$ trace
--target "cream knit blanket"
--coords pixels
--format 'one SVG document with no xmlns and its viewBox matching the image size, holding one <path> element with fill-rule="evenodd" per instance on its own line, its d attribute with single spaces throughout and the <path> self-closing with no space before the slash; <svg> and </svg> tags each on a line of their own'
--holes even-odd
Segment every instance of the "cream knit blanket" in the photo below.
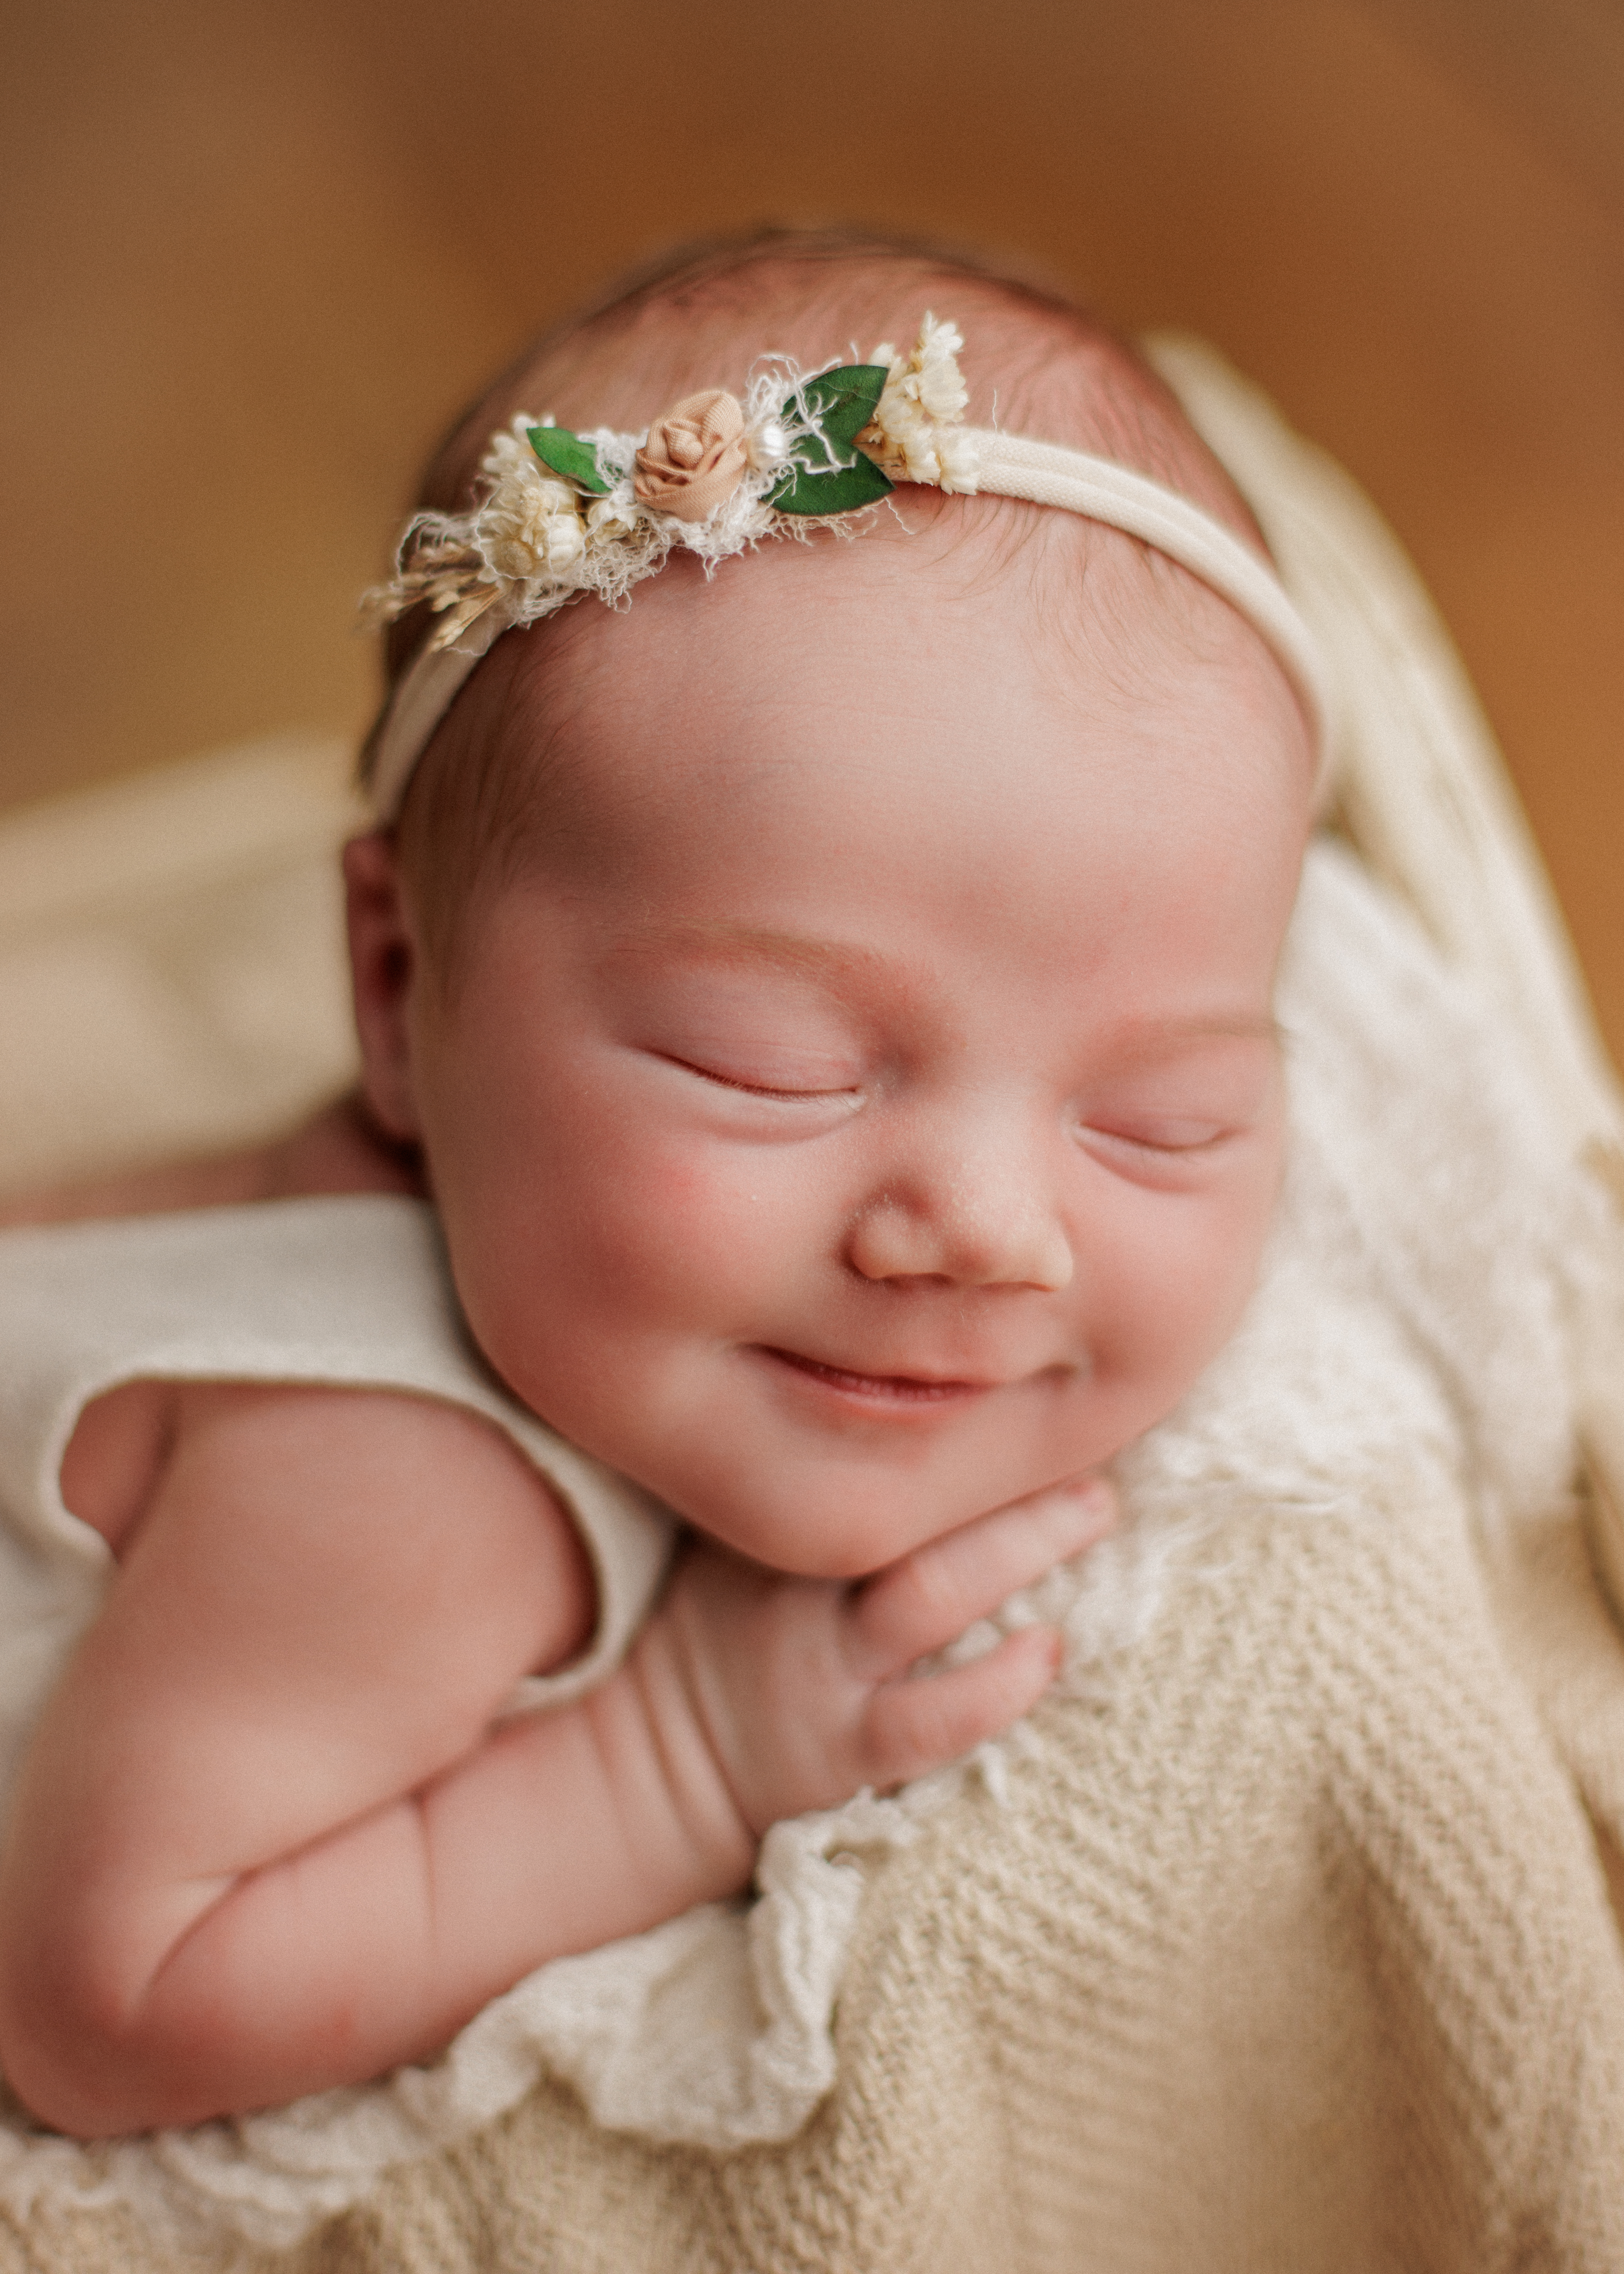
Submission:
<svg viewBox="0 0 1624 2274">
<path fill-rule="evenodd" d="M 921 2269 L 1616 2268 L 1624 2264 L 1624 1965 L 1599 1867 L 1624 1836 L 1624 1653 L 1590 1579 L 1572 1496 L 1573 1422 L 1597 1351 L 1624 1352 L 1619 1229 L 1598 1186 L 1573 1168 L 1573 1111 L 1492 979 L 1458 980 L 1343 855 L 1316 855 L 1282 986 L 1295 1114 L 1291 1175 L 1263 1287 L 1241 1334 L 1184 1409 L 1124 1465 L 1133 1523 L 1087 1570 L 1070 1616 L 1071 1669 L 994 1779 L 947 1779 L 907 1807 L 876 1804 L 777 1835 L 764 1865 L 781 1898 L 752 1950 L 736 1921 L 703 1921 L 710 1974 L 674 1972 L 629 2033 L 590 2000 L 544 2079 L 524 1985 L 490 2015 L 462 2085 L 419 2090 L 424 2134 L 455 2143 L 384 2172 L 402 2144 L 385 2123 L 282 2135 L 284 2208 L 311 2200 L 309 2165 L 363 2202 L 282 2254 L 243 2250 L 242 2263 L 315 2269 Z M 133 2189 L 115 2150 L 87 2198 L 85 2166 L 18 2195 L 0 2230 L 0 2269 L 142 2269 L 210 2263 L 171 2223 L 186 2187 Z M 654 2143 L 664 2061 L 685 2059 L 690 2130 L 697 2077 L 751 2105 L 748 2059 L 776 2024 L 787 2067 L 829 2093 L 784 2141 L 746 2149 Z M 210 2184 L 241 2196 L 238 2227 L 272 2231 L 279 2177 L 222 2127 Z"/>
</svg>

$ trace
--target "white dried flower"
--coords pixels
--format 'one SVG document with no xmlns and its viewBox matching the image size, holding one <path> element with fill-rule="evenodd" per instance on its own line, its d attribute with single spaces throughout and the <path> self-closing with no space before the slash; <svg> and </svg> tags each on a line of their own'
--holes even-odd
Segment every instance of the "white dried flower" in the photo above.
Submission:
<svg viewBox="0 0 1624 2274">
<path fill-rule="evenodd" d="M 494 570 L 510 579 L 559 578 L 575 567 L 585 551 L 586 538 L 575 493 L 567 484 L 542 471 L 532 454 L 530 464 L 510 463 L 476 518 L 476 534 L 482 552 Z M 494 447 L 486 463 L 499 455 Z M 498 437 L 499 445 L 511 438 Z"/>
<path fill-rule="evenodd" d="M 888 377 L 876 408 L 872 430 L 878 437 L 880 464 L 891 478 L 962 489 L 974 470 L 964 450 L 952 450 L 944 428 L 960 419 L 969 399 L 956 359 L 964 341 L 955 324 L 940 322 L 928 312 L 910 357 L 896 357 L 889 342 L 876 349 L 873 361 L 888 363 Z"/>
<path fill-rule="evenodd" d="M 940 467 L 939 486 L 948 493 L 974 494 L 979 490 L 981 457 L 980 446 L 966 431 L 937 431 L 935 440 Z"/>
<path fill-rule="evenodd" d="M 935 446 L 934 424 L 907 388 L 910 373 L 907 365 L 899 360 L 893 367 L 893 381 L 889 381 L 876 410 L 874 424 L 883 441 L 885 470 L 895 478 L 933 484 L 939 478 L 940 465 Z"/>
<path fill-rule="evenodd" d="M 588 506 L 585 517 L 588 542 L 591 544 L 612 542 L 629 537 L 635 528 L 635 507 L 618 502 L 613 495 L 596 499 Z"/>
<path fill-rule="evenodd" d="M 960 419 L 969 399 L 956 359 L 964 344 L 962 335 L 952 322 L 940 322 L 929 312 L 925 315 L 912 359 L 916 397 L 934 421 L 945 424 Z"/>
<path fill-rule="evenodd" d="M 519 471 L 529 446 L 516 433 L 500 429 L 491 436 L 486 450 L 480 463 L 480 470 L 495 483 Z"/>
</svg>

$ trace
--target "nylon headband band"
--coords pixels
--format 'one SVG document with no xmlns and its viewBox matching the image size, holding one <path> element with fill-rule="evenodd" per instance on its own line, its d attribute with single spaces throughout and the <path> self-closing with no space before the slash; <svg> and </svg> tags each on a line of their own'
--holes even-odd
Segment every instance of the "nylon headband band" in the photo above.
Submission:
<svg viewBox="0 0 1624 2274">
<path fill-rule="evenodd" d="M 1326 779 L 1331 706 L 1327 679 L 1312 634 L 1274 573 L 1236 536 L 1183 495 L 1110 460 L 989 429 L 958 429 L 980 453 L 976 493 L 1005 496 L 1067 510 L 1135 537 L 1176 561 L 1231 604 L 1265 640 L 1293 685 L 1313 729 L 1318 754 L 1317 795 Z M 369 794 L 376 821 L 384 825 L 395 820 L 418 759 L 470 674 L 513 621 L 493 606 L 447 649 L 419 651 L 398 684 L 375 737 Z"/>
<path fill-rule="evenodd" d="M 1068 510 L 1135 536 L 1179 563 L 1234 606 L 1265 639 L 1297 690 L 1316 736 L 1322 775 L 1329 732 L 1331 703 L 1328 681 L 1314 636 L 1274 573 L 1230 531 L 1184 497 L 1122 465 L 1065 448 L 989 430 L 975 430 L 982 456 L 979 490 Z"/>
</svg>

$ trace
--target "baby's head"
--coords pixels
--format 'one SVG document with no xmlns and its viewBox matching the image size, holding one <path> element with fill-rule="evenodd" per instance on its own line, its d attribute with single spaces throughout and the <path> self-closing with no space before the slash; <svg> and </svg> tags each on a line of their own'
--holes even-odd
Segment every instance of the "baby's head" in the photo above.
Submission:
<svg viewBox="0 0 1624 2274">
<path fill-rule="evenodd" d="M 494 642 L 431 738 L 394 831 L 359 841 L 348 856 L 357 1004 L 372 1110 L 395 1135 L 421 1144 L 462 1300 L 480 1347 L 518 1396 L 561 1433 L 740 1550 L 781 1569 L 837 1577 L 874 1569 L 966 1518 L 1105 1461 L 1170 1410 L 1229 1335 L 1252 1288 L 1282 1163 L 1282 1084 L 1270 998 L 1310 819 L 1314 742 L 1299 694 L 1252 621 L 1163 553 L 1073 511 L 904 485 L 850 543 L 831 530 L 704 566 L 680 550 L 617 611 L 586 599 Z M 1267 558 L 1234 489 L 1148 370 L 1068 307 L 931 256 L 813 239 L 738 247 L 677 269 L 545 343 L 465 419 L 429 478 L 429 505 L 463 506 L 486 438 L 523 408 L 572 429 L 638 430 L 696 388 L 744 389 L 763 350 L 817 366 L 882 337 L 908 342 L 933 305 L 964 330 L 963 373 L 981 419 L 1117 461 L 1178 490 Z"/>
</svg>

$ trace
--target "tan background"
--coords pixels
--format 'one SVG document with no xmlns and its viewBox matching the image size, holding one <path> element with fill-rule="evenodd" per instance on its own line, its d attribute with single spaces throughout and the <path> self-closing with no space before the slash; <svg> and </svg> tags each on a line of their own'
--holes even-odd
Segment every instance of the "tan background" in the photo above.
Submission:
<svg viewBox="0 0 1624 2274">
<path fill-rule="evenodd" d="M 683 9 L 647 0 L 11 0 L 0 92 L 0 409 L 4 426 L 0 808 L 283 726 L 355 729 L 369 704 L 371 659 L 348 631 L 353 592 L 380 568 L 417 461 L 453 407 L 541 320 L 618 266 L 672 237 L 757 218 L 865 218 L 959 234 L 1034 252 L 1124 325 L 1184 324 L 1216 341 L 1360 477 L 1420 561 L 1477 676 L 1570 913 L 1616 1055 L 1624 1058 L 1624 15 L 1618 0 L 1077 0 L 984 7 L 948 0 L 823 0 L 813 9 L 727 0 Z"/>
</svg>

